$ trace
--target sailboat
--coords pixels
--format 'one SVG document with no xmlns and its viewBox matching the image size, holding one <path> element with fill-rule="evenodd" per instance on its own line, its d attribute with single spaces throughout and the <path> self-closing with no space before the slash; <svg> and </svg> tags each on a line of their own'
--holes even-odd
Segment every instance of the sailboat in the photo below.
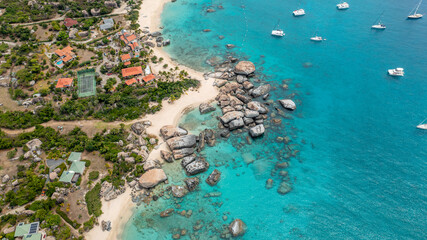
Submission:
<svg viewBox="0 0 427 240">
<path fill-rule="evenodd" d="M 422 2 L 422 0 L 420 0 L 420 1 L 417 6 L 416 5 L 415 11 L 411 12 L 409 16 L 408 15 L 408 19 L 418 19 L 423 17 L 423 14 L 417 13 L 420 6 Z"/>
<path fill-rule="evenodd" d="M 424 123 L 427 119 L 427 118 L 425 119 L 418 125 L 417 126 L 418 129 L 427 130 L 427 122 L 425 125 Z"/>
<path fill-rule="evenodd" d="M 341 1 L 338 5 L 337 3 L 337 9 L 340 10 L 344 10 L 349 9 L 349 4 L 346 2 Z"/>
<path fill-rule="evenodd" d="M 283 37 L 285 34 L 283 30 L 281 28 L 280 30 L 279 22 L 281 21 L 278 21 L 277 25 L 275 27 L 272 31 L 271 35 L 279 37 Z"/>
<path fill-rule="evenodd" d="M 381 20 L 380 20 L 383 14 L 383 12 L 380 16 L 371 27 L 373 29 L 382 30 L 386 29 L 386 25 L 381 22 Z"/>
</svg>

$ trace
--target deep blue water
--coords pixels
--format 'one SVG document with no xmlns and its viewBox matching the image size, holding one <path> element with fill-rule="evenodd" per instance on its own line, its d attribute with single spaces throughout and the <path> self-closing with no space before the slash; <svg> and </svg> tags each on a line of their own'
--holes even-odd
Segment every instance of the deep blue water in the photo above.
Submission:
<svg viewBox="0 0 427 240">
<path fill-rule="evenodd" d="M 204 62 L 211 57 L 223 57 L 227 53 L 253 61 L 257 67 L 257 77 L 275 86 L 272 100 L 290 96 L 297 101 L 298 109 L 283 119 L 280 126 L 270 126 L 263 138 L 255 140 L 252 145 L 242 144 L 247 134 L 235 135 L 202 152 L 212 165 L 208 172 L 200 175 L 202 182 L 200 190 L 186 196 L 179 205 L 174 200 L 163 198 L 148 207 L 140 207 L 126 227 L 123 239 L 171 239 L 172 234 L 185 227 L 189 232 L 183 239 L 196 232 L 195 239 L 215 239 L 223 224 L 228 224 L 233 218 L 241 218 L 249 228 L 243 239 L 427 239 L 427 216 L 427 133 L 414 127 L 427 116 L 427 19 L 412 21 L 405 19 L 411 9 L 418 3 L 414 0 L 398 0 L 380 1 L 366 0 L 350 1 L 350 10 L 337 12 L 334 1 L 321 0 L 315 1 L 270 1 L 238 0 L 230 1 L 180 0 L 166 5 L 162 18 L 165 33 L 173 42 L 167 50 L 178 62 L 201 69 L 210 69 Z M 294 190 L 283 197 L 276 192 L 281 179 L 277 171 L 272 171 L 276 162 L 282 160 L 288 146 L 300 152 L 290 159 L 291 166 L 287 170 Z M 182 124 L 196 133 L 206 127 L 216 127 L 216 121 L 211 115 L 200 116 L 197 110 L 182 118 Z M 157 213 L 168 207 L 183 210 L 193 209 L 193 215 L 188 218 L 177 215 L 162 220 Z M 217 187 L 209 187 L 203 180 L 215 167 L 222 171 L 222 178 Z M 279 18 L 286 35 L 282 38 L 273 38 L 269 34 Z M 396 79 L 386 75 L 386 69 L 405 67 L 405 77 Z M 384 10 L 382 20 L 387 26 L 386 31 L 374 31 L 369 28 Z M 182 184 L 184 173 L 180 171 L 169 177 L 171 183 Z M 307 16 L 295 18 L 290 13 L 299 7 L 306 9 Z M 321 43 L 313 43 L 308 40 L 316 32 L 328 40 Z M 278 136 L 289 136 L 291 141 L 287 144 L 275 141 Z M 265 189 L 265 180 L 271 177 L 275 183 L 272 189 Z M 203 229 L 194 232 L 192 226 L 199 220 L 203 221 Z M 221 197 L 204 198 L 205 193 L 220 191 Z M 256 160 L 250 164 L 245 163 L 242 156 L 253 156 Z M 283 79 L 289 79 L 289 91 L 281 88 Z M 217 11 L 213 13 L 204 12 L 212 3 Z M 163 166 L 167 170 L 181 167 L 176 164 Z M 229 43 L 238 46 L 230 51 L 224 46 Z M 427 11 L 427 4 L 420 8 L 420 12 Z M 310 68 L 303 67 L 306 62 L 313 64 Z M 229 216 L 226 221 L 221 220 L 223 215 Z M 208 34 L 203 29 L 212 29 Z M 219 35 L 226 37 L 220 41 Z"/>
</svg>

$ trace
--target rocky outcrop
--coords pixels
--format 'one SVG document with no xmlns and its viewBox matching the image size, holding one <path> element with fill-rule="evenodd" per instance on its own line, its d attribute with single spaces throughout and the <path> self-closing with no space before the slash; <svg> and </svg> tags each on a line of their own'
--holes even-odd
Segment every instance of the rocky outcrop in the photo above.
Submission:
<svg viewBox="0 0 427 240">
<path fill-rule="evenodd" d="M 229 228 L 229 230 L 233 237 L 236 237 L 244 235 L 246 230 L 246 225 L 243 221 L 239 219 L 235 219 L 234 221 L 230 223 Z"/>
<path fill-rule="evenodd" d="M 160 217 L 169 217 L 172 213 L 173 215 L 174 209 L 170 208 L 168 209 L 167 209 L 163 211 L 160 213 Z"/>
<path fill-rule="evenodd" d="M 282 100 L 279 100 L 279 101 L 283 108 L 288 109 L 286 110 L 290 110 L 292 111 L 296 109 L 296 105 L 295 102 L 290 99 L 286 99 Z"/>
<path fill-rule="evenodd" d="M 216 185 L 219 181 L 221 176 L 221 172 L 216 169 L 207 177 L 206 182 L 211 186 L 212 186 Z"/>
<path fill-rule="evenodd" d="M 255 72 L 255 66 L 252 62 L 248 61 L 240 61 L 235 67 L 234 72 L 237 74 L 245 75 L 249 75 Z"/>
<path fill-rule="evenodd" d="M 210 112 L 215 111 L 215 107 L 214 107 L 211 105 L 207 103 L 203 103 L 199 105 L 199 110 L 201 114 L 209 113 Z"/>
<path fill-rule="evenodd" d="M 108 7 L 118 8 L 117 2 L 115 1 L 106 1 L 105 0 L 104 5 Z"/>
<path fill-rule="evenodd" d="M 13 226 L 8 228 L 7 228 L 3 230 L 3 232 L 5 235 L 15 232 L 15 226 Z"/>
<path fill-rule="evenodd" d="M 181 186 L 173 185 L 171 189 L 172 195 L 177 198 L 181 198 L 185 196 L 188 192 L 188 190 L 183 186 Z"/>
<path fill-rule="evenodd" d="M 243 119 L 244 118 L 240 118 L 236 119 L 230 122 L 229 124 L 229 128 L 230 130 L 234 130 L 240 128 L 241 128 L 245 125 Z"/>
<path fill-rule="evenodd" d="M 140 135 L 144 133 L 145 133 L 145 127 L 143 123 L 144 122 L 137 122 L 133 124 L 132 123 L 131 128 L 132 132 L 139 136 Z"/>
<path fill-rule="evenodd" d="M 252 101 L 247 104 L 248 109 L 255 111 L 256 111 L 262 114 L 266 114 L 268 111 L 267 107 L 264 106 L 264 105 L 257 101 Z"/>
<path fill-rule="evenodd" d="M 195 177 L 191 177 L 193 178 L 186 178 L 184 181 L 186 185 L 188 190 L 190 191 L 194 191 L 197 187 L 199 184 L 199 180 L 200 182 L 199 178 Z"/>
<path fill-rule="evenodd" d="M 254 98 L 262 96 L 269 93 L 270 89 L 271 89 L 271 85 L 269 84 L 266 84 L 262 85 L 254 89 L 253 88 L 252 95 Z"/>
<path fill-rule="evenodd" d="M 196 151 L 195 150 L 194 148 L 181 148 L 183 149 L 173 150 L 173 155 L 174 159 L 180 159 L 192 154 Z"/>
<path fill-rule="evenodd" d="M 111 221 L 105 221 L 103 219 L 101 223 L 102 231 L 110 231 L 111 229 Z"/>
<path fill-rule="evenodd" d="M 181 166 L 184 168 L 189 164 L 195 160 L 196 160 L 196 156 L 197 155 L 193 154 L 182 158 L 181 162 Z"/>
<path fill-rule="evenodd" d="M 145 171 L 146 171 L 156 168 L 161 168 L 160 161 L 156 159 L 149 159 L 144 163 L 143 167 Z"/>
<path fill-rule="evenodd" d="M 94 8 L 90 10 L 91 15 L 94 16 L 99 16 L 101 11 L 100 9 L 96 9 Z"/>
<path fill-rule="evenodd" d="M 258 137 L 264 134 L 265 130 L 265 128 L 263 124 L 259 124 L 254 127 L 250 128 L 249 131 L 251 137 Z"/>
<path fill-rule="evenodd" d="M 36 151 L 40 149 L 42 144 L 42 142 L 38 139 L 34 139 L 26 143 L 26 145 L 29 149 L 31 151 Z"/>
<path fill-rule="evenodd" d="M 175 137 L 187 135 L 188 134 L 187 130 L 184 129 L 179 127 L 175 127 L 171 125 L 165 125 L 167 126 L 163 126 L 160 130 L 160 133 L 165 140 Z"/>
<path fill-rule="evenodd" d="M 197 143 L 197 137 L 194 135 L 186 135 L 184 136 L 174 137 L 167 140 L 166 142 L 171 150 L 176 150 L 186 148 L 194 148 Z"/>
<path fill-rule="evenodd" d="M 173 160 L 172 154 L 171 152 L 163 150 L 161 150 L 160 153 L 163 160 L 167 162 L 172 163 L 174 159 Z"/>
<path fill-rule="evenodd" d="M 2 183 L 7 183 L 10 179 L 9 175 L 7 174 L 3 176 L 2 179 Z"/>
<path fill-rule="evenodd" d="M 229 112 L 225 114 L 221 117 L 220 118 L 221 122 L 224 123 L 228 123 L 236 119 L 242 118 L 244 115 L 244 113 L 239 111 L 231 111 L 233 112 Z"/>
<path fill-rule="evenodd" d="M 189 175 L 195 175 L 199 173 L 204 172 L 209 168 L 209 163 L 204 159 L 199 157 L 197 159 L 185 166 L 186 173 Z"/>
<path fill-rule="evenodd" d="M 167 177 L 165 173 L 162 169 L 151 169 L 146 172 L 140 177 L 139 182 L 140 186 L 144 188 L 151 188 L 157 185 L 162 182 L 166 181 L 167 179 Z"/>
</svg>

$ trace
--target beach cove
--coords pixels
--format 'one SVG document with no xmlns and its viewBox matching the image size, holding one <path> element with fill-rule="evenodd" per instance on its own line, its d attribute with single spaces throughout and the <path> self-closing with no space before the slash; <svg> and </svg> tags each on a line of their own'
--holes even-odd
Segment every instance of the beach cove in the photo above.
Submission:
<svg viewBox="0 0 427 240">
<path fill-rule="evenodd" d="M 397 239 L 422 239 L 426 237 L 423 230 L 427 225 L 425 218 L 425 180 L 427 151 L 423 144 L 427 135 L 414 129 L 414 124 L 425 118 L 427 106 L 425 77 L 426 71 L 422 36 L 427 30 L 423 22 L 404 22 L 400 9 L 407 8 L 406 4 L 395 1 L 390 7 L 371 2 L 355 3 L 347 13 L 336 12 L 333 5 L 324 1 L 306 4 L 307 16 L 295 20 L 290 15 L 281 19 L 288 36 L 283 39 L 275 39 L 268 36 L 271 27 L 283 10 L 297 8 L 296 3 L 281 3 L 274 1 L 261 5 L 255 1 L 225 2 L 211 6 L 211 1 L 167 3 L 162 17 L 163 33 L 172 39 L 172 46 L 167 49 L 169 54 L 180 63 L 199 69 L 210 69 L 205 60 L 225 56 L 227 51 L 241 59 L 248 59 L 255 63 L 260 81 L 254 84 L 269 83 L 273 88 L 270 99 L 275 100 L 292 96 L 299 106 L 292 116 L 281 118 L 282 123 L 273 131 L 267 129 L 264 138 L 256 139 L 249 145 L 244 134 L 233 134 L 226 140 L 218 139 L 216 145 L 202 152 L 211 166 L 207 172 L 198 175 L 201 180 L 200 189 L 180 199 L 161 198 L 147 206 L 141 205 L 136 209 L 123 194 L 113 205 L 124 211 L 105 207 L 105 215 L 109 217 L 114 226 L 112 232 L 98 232 L 92 236 L 103 236 L 107 239 L 170 239 L 178 232 L 183 240 L 196 231 L 205 239 L 218 239 L 224 226 L 236 218 L 242 219 L 249 227 L 243 239 Z M 217 96 L 209 86 L 210 97 L 202 98 L 186 96 L 174 103 L 171 108 L 166 107 L 151 120 L 156 125 L 146 130 L 157 134 L 163 125 L 178 123 L 196 135 L 206 127 L 215 128 L 218 122 L 219 110 L 207 115 L 200 115 L 197 109 L 180 118 L 183 110 Z M 143 3 L 140 17 L 141 27 L 149 26 L 151 31 L 158 31 L 164 2 L 147 0 Z M 277 137 L 287 137 L 289 144 L 299 151 L 290 161 L 290 167 L 283 173 L 276 169 L 276 162 L 281 157 L 284 144 Z M 179 163 L 166 164 L 162 167 L 168 175 L 169 184 L 181 184 L 186 176 Z M 384 18 L 390 27 L 385 33 L 370 32 L 369 27 L 382 8 L 388 8 Z M 385 70 L 396 65 L 405 67 L 407 74 L 401 81 L 385 76 Z M 283 196 L 276 192 L 283 174 L 287 174 L 292 183 L 293 191 Z M 222 172 L 220 183 L 213 187 L 203 182 L 215 167 Z M 314 44 L 307 41 L 316 29 L 329 39 L 325 43 Z M 162 219 L 158 213 L 172 207 L 177 213 Z M 273 189 L 266 188 L 266 181 L 269 177 L 274 181 Z M 252 162 L 244 162 L 249 154 L 256 159 Z M 155 52 L 169 61 L 166 53 Z M 204 84 L 203 75 L 194 75 Z M 233 44 L 237 48 L 227 49 L 226 44 Z M 400 45 L 404 35 L 407 43 Z M 159 156 L 154 151 L 149 158 Z M 368 10 L 356 5 L 370 6 Z M 212 7 L 217 11 L 207 13 Z M 351 35 L 346 29 L 354 29 Z M 351 21 L 357 16 L 360 21 Z M 227 19 L 229 24 L 222 26 Z"/>
</svg>

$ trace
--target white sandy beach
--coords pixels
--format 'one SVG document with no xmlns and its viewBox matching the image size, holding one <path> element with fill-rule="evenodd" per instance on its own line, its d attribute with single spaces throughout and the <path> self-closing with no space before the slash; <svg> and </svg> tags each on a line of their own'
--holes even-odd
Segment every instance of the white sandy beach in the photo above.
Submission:
<svg viewBox="0 0 427 240">
<path fill-rule="evenodd" d="M 160 128 L 165 125 L 176 125 L 185 112 L 197 106 L 203 102 L 207 102 L 215 98 L 218 92 L 213 85 L 214 79 L 204 80 L 203 73 L 178 64 L 170 59 L 169 55 L 159 48 L 154 48 L 154 53 L 158 58 L 162 57 L 164 60 L 160 64 L 150 66 L 155 74 L 164 70 L 162 66 L 166 63 L 171 67 L 177 66 L 182 70 L 187 71 L 191 77 L 200 80 L 201 84 L 200 88 L 196 91 L 189 91 L 178 100 L 172 103 L 163 102 L 163 108 L 158 112 L 154 114 L 146 116 L 133 122 L 144 120 L 150 120 L 153 125 L 146 130 L 150 134 L 159 135 Z M 131 200 L 130 194 L 131 190 L 127 189 L 125 193 L 121 195 L 116 199 L 107 202 L 103 200 L 103 204 L 102 208 L 103 214 L 99 219 L 100 224 L 102 220 L 110 220 L 112 224 L 112 230 L 108 232 L 103 232 L 100 225 L 95 227 L 89 232 L 85 234 L 86 239 L 92 240 L 107 239 L 119 239 L 125 225 L 131 216 L 135 207 Z M 142 29 L 148 27 L 151 32 L 160 30 L 160 16 L 165 3 L 171 0 L 144 0 L 140 10 L 139 23 Z M 166 147 L 160 139 L 160 147 L 150 153 L 149 158 L 155 158 L 160 160 L 160 150 Z"/>
</svg>

